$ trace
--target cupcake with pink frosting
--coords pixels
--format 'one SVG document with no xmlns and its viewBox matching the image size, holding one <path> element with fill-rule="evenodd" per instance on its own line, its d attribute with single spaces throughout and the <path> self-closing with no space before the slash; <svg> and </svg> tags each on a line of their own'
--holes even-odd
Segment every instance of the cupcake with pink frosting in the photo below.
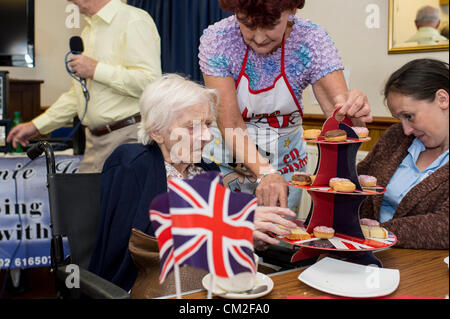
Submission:
<svg viewBox="0 0 450 319">
<path fill-rule="evenodd" d="M 333 228 L 324 226 L 316 226 L 313 230 L 314 235 L 316 238 L 327 239 L 334 237 L 335 230 Z"/>
<path fill-rule="evenodd" d="M 369 136 L 369 130 L 365 127 L 352 127 L 352 128 L 358 136 L 360 138 L 365 138 Z"/>
<path fill-rule="evenodd" d="M 329 185 L 330 187 L 334 187 L 335 184 L 341 182 L 350 182 L 350 180 L 345 178 L 341 178 L 336 177 L 329 179 Z"/>
<path fill-rule="evenodd" d="M 371 227 L 375 227 L 380 225 L 380 223 L 378 221 L 366 218 L 364 218 L 360 220 L 360 224 L 363 225 Z"/>
<path fill-rule="evenodd" d="M 377 180 L 374 176 L 364 175 L 359 175 L 358 178 L 359 182 L 362 187 L 373 187 L 377 185 Z"/>
</svg>

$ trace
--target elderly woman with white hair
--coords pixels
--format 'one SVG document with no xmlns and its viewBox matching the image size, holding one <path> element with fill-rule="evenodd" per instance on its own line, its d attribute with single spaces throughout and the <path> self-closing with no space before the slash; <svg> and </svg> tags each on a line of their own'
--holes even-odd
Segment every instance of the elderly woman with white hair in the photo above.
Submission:
<svg viewBox="0 0 450 319">
<path fill-rule="evenodd" d="M 137 276 L 137 270 L 130 255 L 128 245 L 132 228 L 153 236 L 148 213 L 151 202 L 158 195 L 167 191 L 167 180 L 171 178 L 186 178 L 208 171 L 219 170 L 216 164 L 204 162 L 201 156 L 203 148 L 211 139 L 209 128 L 214 120 L 214 111 L 217 106 L 219 98 L 217 91 L 209 89 L 175 74 L 166 75 L 149 85 L 144 91 L 140 101 L 141 122 L 138 136 L 141 144 L 125 144 L 118 147 L 105 162 L 102 173 L 101 198 L 101 212 L 99 231 L 89 270 L 127 290 L 131 288 Z M 264 233 L 270 231 L 283 235 L 289 232 L 274 225 L 279 224 L 293 229 L 296 225 L 280 216 L 296 216 L 290 209 L 263 207 L 257 209 L 255 216 L 255 242 L 264 241 L 270 245 L 278 242 Z"/>
</svg>

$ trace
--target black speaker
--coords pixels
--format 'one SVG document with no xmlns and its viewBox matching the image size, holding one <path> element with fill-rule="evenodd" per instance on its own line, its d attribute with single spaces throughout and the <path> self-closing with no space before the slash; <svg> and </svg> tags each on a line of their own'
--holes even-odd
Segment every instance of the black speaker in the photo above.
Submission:
<svg viewBox="0 0 450 319">
<path fill-rule="evenodd" d="M 0 120 L 4 120 L 6 118 L 7 110 L 9 102 L 9 80 L 8 71 L 0 71 Z"/>
<path fill-rule="evenodd" d="M 8 71 L 0 71 L 0 151 L 5 153 L 10 152 L 10 144 L 6 142 L 6 138 L 9 131 L 11 127 L 11 119 L 6 119 L 7 110 L 9 102 L 9 82 Z"/>
</svg>

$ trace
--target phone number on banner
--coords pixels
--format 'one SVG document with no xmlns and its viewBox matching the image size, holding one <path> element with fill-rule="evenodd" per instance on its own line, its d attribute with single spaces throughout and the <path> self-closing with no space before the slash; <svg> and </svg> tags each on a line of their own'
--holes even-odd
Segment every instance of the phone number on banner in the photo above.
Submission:
<svg viewBox="0 0 450 319">
<path fill-rule="evenodd" d="M 17 267 L 44 266 L 49 266 L 51 263 L 51 257 L 49 256 L 33 256 L 35 257 L 21 258 L 15 258 L 12 264 L 10 258 L 0 258 L 0 269 L 4 268 Z"/>
</svg>

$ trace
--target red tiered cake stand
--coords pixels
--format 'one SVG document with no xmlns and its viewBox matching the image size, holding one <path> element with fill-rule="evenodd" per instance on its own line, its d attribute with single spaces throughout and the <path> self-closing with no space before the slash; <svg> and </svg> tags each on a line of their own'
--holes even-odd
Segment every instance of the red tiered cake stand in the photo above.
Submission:
<svg viewBox="0 0 450 319">
<path fill-rule="evenodd" d="M 356 168 L 356 155 L 362 143 L 370 140 L 370 138 L 359 138 L 352 128 L 353 124 L 349 118 L 345 117 L 343 121 L 339 121 L 335 118 L 337 111 L 324 124 L 318 140 L 306 140 L 310 143 L 318 143 L 319 151 L 319 156 L 315 179 L 311 186 L 299 186 L 291 184 L 289 185 L 307 190 L 312 198 L 313 206 L 303 225 L 298 225 L 305 227 L 307 232 L 311 234 L 316 226 L 327 226 L 335 229 L 335 236 L 331 239 L 317 239 L 313 235 L 311 239 L 300 241 L 293 241 L 286 238 L 278 238 L 284 241 L 302 247 L 291 257 L 291 263 L 318 255 L 325 250 L 337 255 L 353 260 L 361 264 L 375 264 L 382 268 L 381 262 L 374 256 L 372 252 L 387 249 L 397 242 L 396 236 L 389 231 L 386 239 L 365 238 L 360 225 L 359 208 L 367 196 L 382 195 L 386 190 L 380 186 L 364 188 L 360 185 Z M 353 182 L 356 186 L 356 190 L 351 193 L 336 192 L 328 186 L 330 179 L 335 177 L 346 178 Z M 339 129 L 346 131 L 347 135 L 346 141 L 340 142 L 329 142 L 324 139 L 324 135 L 327 131 Z"/>
</svg>

